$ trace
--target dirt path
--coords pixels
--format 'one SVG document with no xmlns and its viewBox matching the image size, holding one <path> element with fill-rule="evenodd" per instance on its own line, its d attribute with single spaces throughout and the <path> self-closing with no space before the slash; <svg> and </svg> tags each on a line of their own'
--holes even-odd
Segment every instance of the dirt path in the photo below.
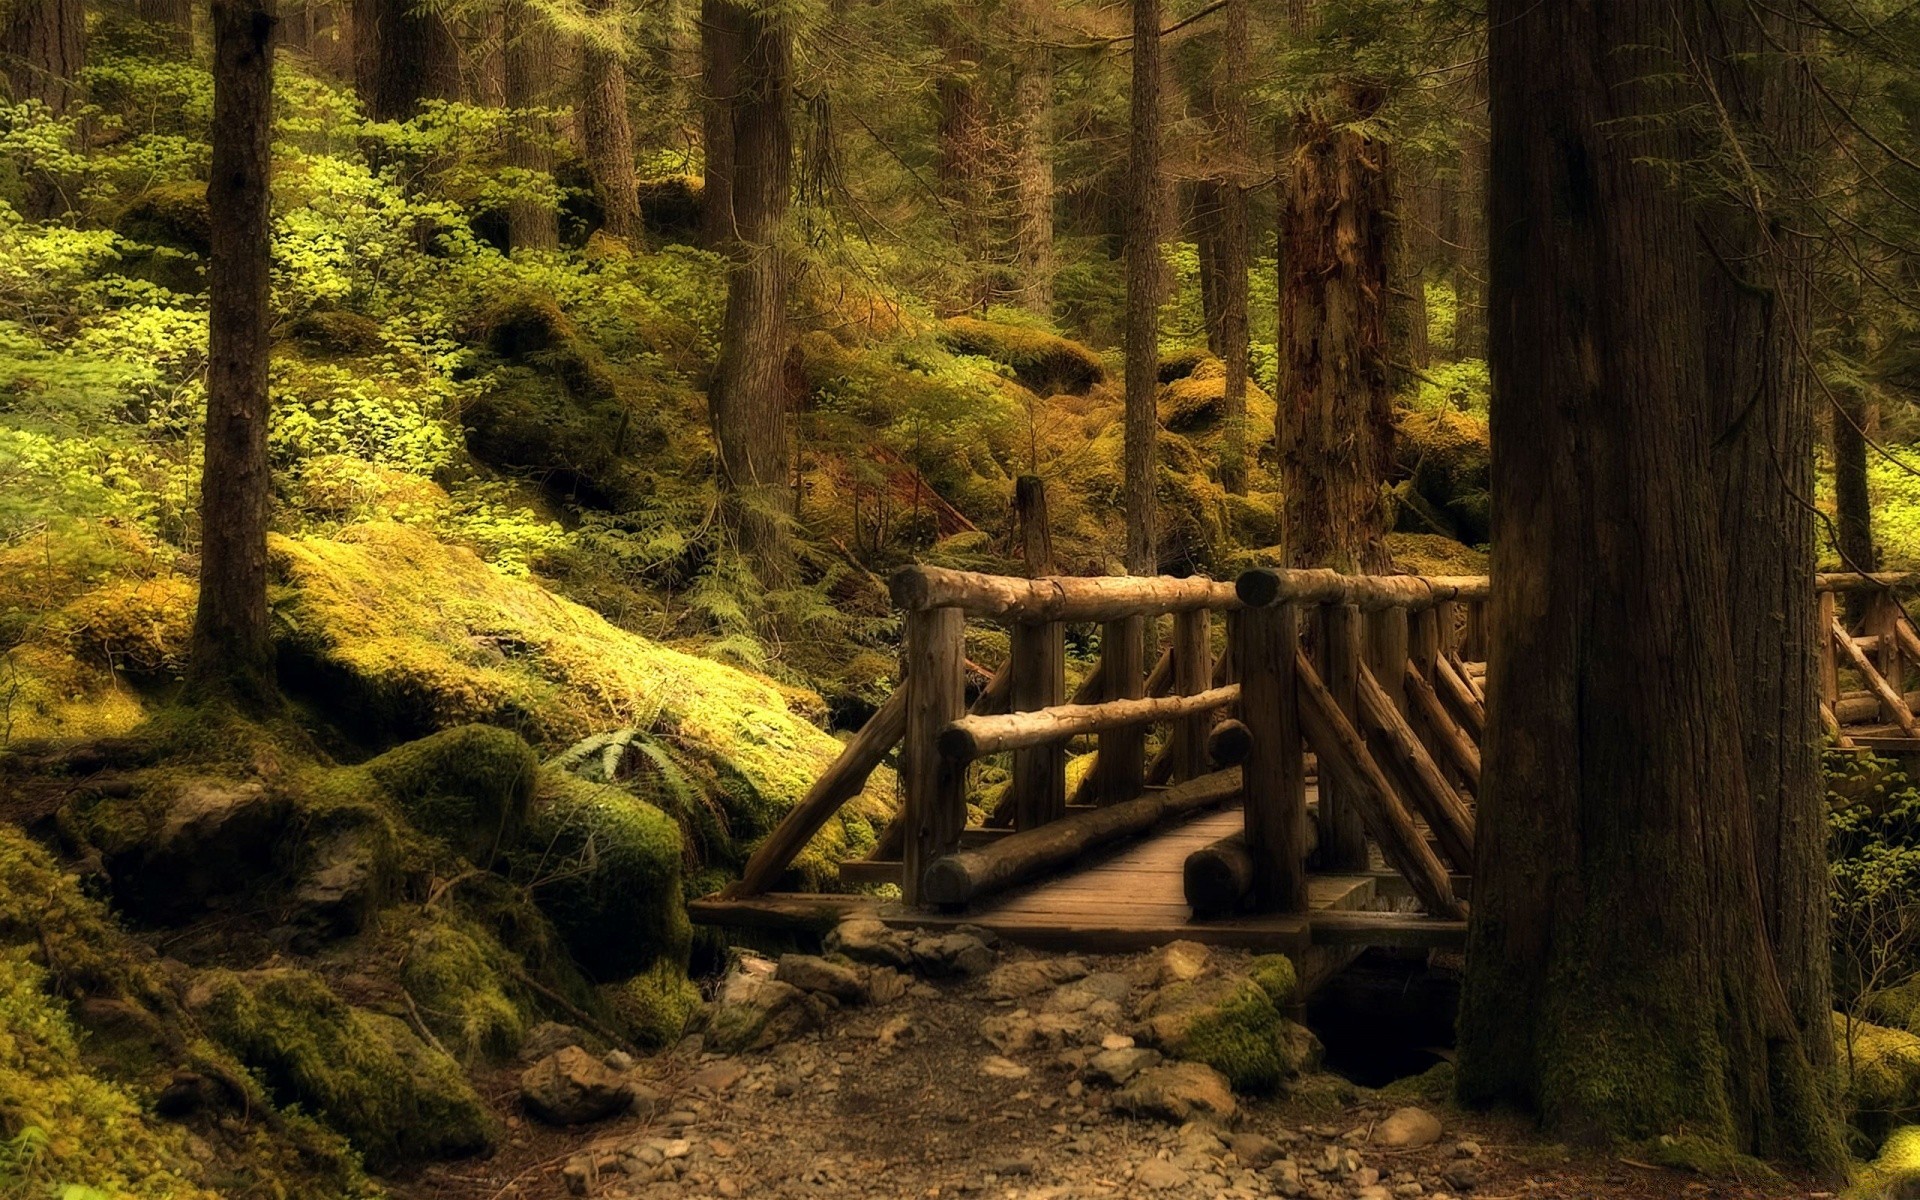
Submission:
<svg viewBox="0 0 1920 1200">
<path fill-rule="evenodd" d="M 933 1198 L 967 1196 L 1011 1200 L 1077 1200 L 1095 1197 L 1303 1197 L 1309 1200 L 1515 1200 L 1525 1197 L 1607 1200 L 1775 1200 L 1832 1195 L 1804 1181 L 1740 1182 L 1703 1179 L 1615 1157 L 1575 1156 L 1537 1142 L 1520 1122 L 1421 1101 L 1444 1127 L 1437 1141 L 1418 1149 L 1384 1149 L 1372 1137 L 1380 1122 L 1405 1103 L 1324 1075 L 1312 1076 L 1278 1098 L 1246 1101 L 1227 1126 L 1137 1119 L 1111 1111 L 1111 1090 L 1084 1082 L 1085 1047 L 999 1055 L 979 1031 L 983 1019 L 1022 1011 L 1025 1003 L 989 1000 L 979 978 L 916 986 L 891 1004 L 839 1010 L 819 1029 L 760 1053 L 716 1057 L 690 1044 L 635 1068 L 665 1099 L 646 1120 L 632 1115 L 577 1129 L 551 1129 L 517 1113 L 517 1071 L 502 1071 L 489 1082 L 511 1128 L 507 1147 L 491 1161 L 435 1167 L 399 1189 L 414 1200 L 543 1200 L 579 1194 L 610 1198 Z M 1086 959 L 1089 970 L 1139 976 L 1141 958 Z"/>
</svg>

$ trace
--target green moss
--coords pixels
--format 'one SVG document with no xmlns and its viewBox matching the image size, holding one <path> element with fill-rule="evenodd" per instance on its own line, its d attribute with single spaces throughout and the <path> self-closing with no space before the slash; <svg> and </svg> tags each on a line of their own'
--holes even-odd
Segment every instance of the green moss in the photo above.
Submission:
<svg viewBox="0 0 1920 1200">
<path fill-rule="evenodd" d="M 415 827 L 455 844 L 472 861 L 485 867 L 519 837 L 538 772 L 538 759 L 525 741 L 512 731 L 476 724 L 445 730 L 396 748 L 364 764 L 365 772 L 383 787 Z"/>
<path fill-rule="evenodd" d="M 1402 524 L 1404 531 L 1442 534 L 1469 545 L 1482 545 L 1490 539 L 1490 438 L 1486 419 L 1469 413 L 1442 408 L 1401 411 L 1396 422 L 1396 470 L 1424 502 L 1430 525 L 1437 520 L 1439 528 Z"/>
<path fill-rule="evenodd" d="M 1629 1151 L 1632 1156 L 1662 1166 L 1714 1178 L 1770 1182 L 1779 1180 L 1778 1173 L 1757 1158 L 1731 1150 L 1726 1145 L 1691 1135 L 1666 1135 L 1631 1146 Z"/>
<path fill-rule="evenodd" d="M 1898 1126 L 1920 1119 L 1920 1035 L 1859 1020 L 1849 1022 L 1840 1014 L 1834 1016 L 1837 1058 L 1850 1123 L 1871 1141 L 1877 1141 Z"/>
<path fill-rule="evenodd" d="M 521 843 L 510 856 L 514 877 L 528 887 L 584 969 L 598 979 L 621 980 L 664 961 L 684 970 L 691 934 L 681 889 L 682 843 L 678 824 L 657 809 L 616 786 L 593 784 L 551 768 L 541 773 L 539 793 Z"/>
<path fill-rule="evenodd" d="M 1453 1099 L 1456 1080 L 1456 1070 L 1453 1062 L 1441 1061 L 1419 1074 L 1392 1081 L 1377 1091 L 1385 1099 L 1433 1102 L 1444 1102 Z"/>
<path fill-rule="evenodd" d="M 325 355 L 348 356 L 363 356 L 377 354 L 383 349 L 384 343 L 379 324 L 365 315 L 345 310 L 330 309 L 307 312 L 296 319 L 289 329 L 290 336 L 307 349 Z"/>
<path fill-rule="evenodd" d="M 252 1068 L 279 1103 L 300 1105 L 353 1141 L 373 1168 L 385 1170 L 411 1161 L 464 1156 L 492 1149 L 497 1135 L 488 1111 L 454 1061 L 426 1046 L 398 1019 L 348 1006 L 318 976 L 306 971 L 278 969 L 245 973 L 209 972 L 194 983 L 188 1003 L 210 1035 Z"/>
<path fill-rule="evenodd" d="M 942 323 L 938 333 L 941 343 L 955 352 L 987 358 L 1008 367 L 1025 386 L 1040 394 L 1062 392 L 1080 394 L 1107 380 L 1105 367 L 1097 355 L 1086 346 L 1033 327 L 957 316 Z"/>
<path fill-rule="evenodd" d="M 1875 993 L 1866 999 L 1864 1015 L 1875 1024 L 1920 1035 L 1920 976 L 1896 986 Z"/>
<path fill-rule="evenodd" d="M 1147 1017 L 1154 1038 L 1169 1055 L 1209 1065 L 1227 1077 L 1237 1091 L 1264 1093 L 1273 1091 L 1285 1080 L 1300 1073 L 1313 1059 L 1312 1036 L 1283 1018 L 1263 987 L 1248 977 L 1210 976 L 1165 986 L 1150 1000 Z"/>
<path fill-rule="evenodd" d="M 1295 1000 L 1298 983 L 1297 971 L 1290 958 L 1280 954 L 1269 954 L 1255 957 L 1249 965 L 1248 972 L 1250 977 L 1268 997 L 1275 1006 L 1283 1006 Z"/>
<path fill-rule="evenodd" d="M 658 1048 L 672 1045 L 682 1034 L 701 1004 L 700 992 L 687 978 L 683 967 L 664 958 L 645 971 L 619 983 L 604 986 L 601 991 L 607 1006 L 621 1027 L 640 1045 Z"/>
<path fill-rule="evenodd" d="M 448 1050 L 468 1062 L 508 1057 L 519 1047 L 528 1026 L 528 1014 L 515 994 L 521 989 L 501 960 L 504 952 L 485 933 L 443 921 L 419 930 L 411 940 L 400 979 L 417 1006 L 425 1023 Z"/>
<path fill-rule="evenodd" d="M 1488 554 L 1441 535 L 1399 532 L 1387 535 L 1385 541 L 1394 565 L 1407 573 L 1430 576 L 1475 576 L 1488 574 L 1490 563 Z"/>
<path fill-rule="evenodd" d="M 625 726 L 659 730 L 689 759 L 706 765 L 720 781 L 730 835 L 745 844 L 773 827 L 839 754 L 841 743 L 796 715 L 782 691 L 767 680 L 621 630 L 590 610 L 555 596 L 536 584 L 501 574 L 465 549 L 444 545 L 422 531 L 387 523 L 353 527 L 337 539 L 273 539 L 271 557 L 290 592 L 283 606 L 292 630 L 288 643 L 296 671 L 336 701 L 341 719 L 362 724 L 369 734 L 431 730 L 475 721 L 517 729 L 536 744 L 556 751 L 594 733 Z M 871 842 L 894 809 L 892 774 L 884 768 L 815 838 L 796 865 L 805 883 L 831 882 L 834 865 Z"/>
<path fill-rule="evenodd" d="M 1864 1168 L 1846 1193 L 1848 1200 L 1886 1200 L 1890 1197 L 1910 1195 L 1920 1182 L 1920 1127 L 1906 1125 L 1890 1134 L 1874 1160 Z"/>
</svg>

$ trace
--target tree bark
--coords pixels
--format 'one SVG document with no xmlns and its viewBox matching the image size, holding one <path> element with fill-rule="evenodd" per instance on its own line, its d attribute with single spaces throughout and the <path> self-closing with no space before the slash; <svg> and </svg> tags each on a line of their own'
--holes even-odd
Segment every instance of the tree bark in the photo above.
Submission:
<svg viewBox="0 0 1920 1200">
<path fill-rule="evenodd" d="M 78 97 L 77 76 L 86 63 L 85 11 L 81 0 L 14 0 L 0 44 L 0 58 L 5 62 L 10 98 L 16 103 L 38 99 L 58 117 Z"/>
<path fill-rule="evenodd" d="M 370 117 L 379 121 L 404 121 L 416 115 L 424 99 L 458 100 L 461 95 L 459 44 L 445 15 L 411 0 L 354 0 L 356 89 Z"/>
<path fill-rule="evenodd" d="M 740 549 L 765 583 L 778 584 L 790 576 L 792 495 L 788 482 L 792 456 L 785 391 L 787 264 L 782 235 L 790 205 L 792 64 L 790 30 L 774 16 L 730 2 L 740 39 L 736 48 L 739 71 L 730 124 L 734 152 L 732 178 L 733 237 L 729 239 L 728 293 L 720 356 L 709 391 L 726 521 Z"/>
<path fill-rule="evenodd" d="M 1160 0 L 1133 0 L 1133 61 L 1130 150 L 1125 245 L 1127 299 L 1125 316 L 1124 499 L 1126 514 L 1125 568 L 1135 576 L 1158 573 L 1156 494 L 1157 469 L 1158 311 L 1162 288 L 1160 249 L 1162 196 Z"/>
<path fill-rule="evenodd" d="M 1248 103 L 1249 37 L 1248 0 L 1227 0 L 1222 26 L 1222 75 L 1217 106 L 1227 174 L 1219 183 L 1219 220 L 1216 263 L 1219 276 L 1219 341 L 1217 351 L 1225 365 L 1223 408 L 1225 425 L 1219 472 L 1222 485 L 1230 494 L 1243 494 L 1246 486 L 1246 396 L 1249 350 L 1249 272 L 1251 264 L 1246 180 L 1251 176 Z"/>
<path fill-rule="evenodd" d="M 134 8 L 137 17 L 151 26 L 165 38 L 169 47 L 177 53 L 186 53 L 192 50 L 193 9 L 191 0 L 136 0 Z"/>
<path fill-rule="evenodd" d="M 1842 568 L 1871 572 L 1879 570 L 1879 558 L 1872 531 L 1872 503 L 1868 483 L 1868 449 L 1866 433 L 1871 423 L 1875 400 L 1869 389 L 1865 386 L 1838 388 L 1830 415 L 1836 509 L 1836 531 Z M 1848 337 L 1857 353 L 1864 348 L 1857 337 Z M 1847 318 L 1843 324 L 1850 327 L 1857 318 Z"/>
<path fill-rule="evenodd" d="M 526 0 L 507 0 L 504 16 L 502 61 L 506 107 L 516 111 L 507 134 L 506 157 L 509 165 L 538 177 L 551 178 L 554 165 L 554 132 L 550 119 L 529 115 L 527 111 L 548 107 L 551 100 L 550 74 L 556 47 L 552 30 Z M 526 197 L 508 203 L 508 239 L 511 250 L 554 250 L 559 244 L 557 213 L 551 203 Z"/>
<path fill-rule="evenodd" d="M 733 145 L 733 115 L 740 44 L 740 8 L 729 0 L 702 0 L 701 15 L 703 153 L 705 162 L 702 202 L 702 224 L 704 243 L 709 249 L 723 250 L 734 235 L 732 199 Z"/>
<path fill-rule="evenodd" d="M 951 8 L 936 10 L 934 37 L 943 57 L 935 88 L 937 104 L 937 178 L 961 264 L 960 297 L 964 308 L 982 308 L 990 301 L 993 290 L 988 239 L 994 201 L 991 171 L 993 156 L 988 95 L 981 79 L 984 55 L 979 35 L 982 13 L 966 0 L 959 0 Z"/>
<path fill-rule="evenodd" d="M 627 95 L 627 84 L 616 0 L 589 0 L 588 12 L 602 23 L 600 28 L 582 42 L 580 118 L 581 149 L 602 211 L 602 227 L 607 234 L 629 240 L 640 232 L 637 185 Z"/>
<path fill-rule="evenodd" d="M 1281 206 L 1280 314 L 1282 374 L 1276 420 L 1284 543 L 1289 564 L 1379 573 L 1389 565 L 1384 538 L 1391 524 L 1383 490 L 1393 453 L 1393 418 L 1387 364 L 1392 192 L 1387 145 L 1341 127 L 1318 109 L 1296 117 Z M 1345 81 L 1338 88 L 1342 108 L 1356 118 L 1375 114 L 1386 97 L 1379 88 Z"/>
<path fill-rule="evenodd" d="M 213 6 L 215 99 L 211 136 L 209 310 L 210 337 L 206 436 L 202 480 L 200 589 L 190 645 L 188 688 L 194 697 L 231 699 L 254 708 L 271 705 L 276 695 L 266 589 L 270 475 L 267 457 L 273 12 L 270 0 L 216 0 Z"/>
<path fill-rule="evenodd" d="M 1489 13 L 1492 102 L 1490 333 L 1495 515 L 1489 708 L 1467 973 L 1460 1020 L 1460 1094 L 1473 1103 L 1514 1103 L 1538 1112 L 1557 1137 L 1635 1139 L 1682 1131 L 1742 1151 L 1836 1166 L 1839 1147 L 1770 934 L 1747 768 L 1721 500 L 1713 448 L 1720 381 L 1707 370 L 1712 317 L 1701 303 L 1695 214 L 1652 164 L 1687 159 L 1675 121 L 1688 99 L 1663 48 L 1683 41 L 1683 22 L 1719 0 L 1612 0 L 1543 5 L 1530 0 L 1495 0 Z"/>
<path fill-rule="evenodd" d="M 1054 291 L 1054 170 L 1052 153 L 1053 53 L 1036 29 L 1029 32 L 1033 41 L 1016 47 L 1014 90 L 1015 121 L 1013 163 L 1015 205 L 1013 247 L 1016 299 L 1023 308 L 1043 316 L 1051 316 Z"/>
</svg>

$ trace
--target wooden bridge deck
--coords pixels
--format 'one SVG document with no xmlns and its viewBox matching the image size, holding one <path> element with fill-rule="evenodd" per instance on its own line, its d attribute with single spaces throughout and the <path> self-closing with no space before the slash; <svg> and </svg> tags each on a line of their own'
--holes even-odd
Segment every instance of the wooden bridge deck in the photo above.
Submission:
<svg viewBox="0 0 1920 1200">
<path fill-rule="evenodd" d="M 732 900 L 707 897 L 689 906 L 696 922 L 739 927 L 825 927 L 848 916 L 869 915 L 898 928 L 982 927 L 1010 941 L 1039 948 L 1092 952 L 1129 952 L 1184 939 L 1208 944 L 1303 955 L 1315 946 L 1339 948 L 1379 944 L 1455 948 L 1464 942 L 1465 923 L 1382 910 L 1408 894 L 1401 877 L 1387 870 L 1309 877 L 1310 910 L 1304 914 L 1249 914 L 1195 921 L 1184 897 L 1182 872 L 1187 855 L 1239 829 L 1244 819 L 1239 807 L 1210 811 L 1124 844 L 1076 869 L 1020 889 L 997 894 L 955 911 L 927 911 L 862 896 L 782 893 Z"/>
</svg>

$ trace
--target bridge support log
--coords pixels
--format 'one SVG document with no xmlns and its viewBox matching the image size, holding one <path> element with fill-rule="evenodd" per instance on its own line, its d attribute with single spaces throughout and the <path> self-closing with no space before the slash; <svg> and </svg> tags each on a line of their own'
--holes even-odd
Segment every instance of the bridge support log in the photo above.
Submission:
<svg viewBox="0 0 1920 1200">
<path fill-rule="evenodd" d="M 1067 817 L 1040 828 L 1006 835 L 985 846 L 957 851 L 936 859 L 926 870 L 919 892 L 923 902 L 946 905 L 968 903 L 976 898 L 1024 882 L 1066 864 L 1103 845 L 1145 831 L 1168 817 L 1228 802 L 1242 791 L 1241 771 L 1231 769 L 1202 776 L 1169 789 Z"/>
<path fill-rule="evenodd" d="M 1407 785 L 1401 791 L 1420 810 L 1448 858 L 1463 872 L 1471 871 L 1474 863 L 1474 843 L 1471 817 L 1418 736 L 1369 671 L 1362 674 L 1360 681 L 1361 708 L 1370 734 L 1369 746 L 1377 745 L 1386 752 L 1375 756 L 1377 762 L 1390 766 L 1389 778 L 1396 776 Z M 1403 681 L 1407 665 L 1402 664 Z"/>
<path fill-rule="evenodd" d="M 1110 804 L 1140 795 L 1145 773 L 1146 728 L 1130 726 L 1100 733 L 1096 759 L 1082 786 L 1089 800 L 1096 804 Z M 1107 621 L 1102 625 L 1101 660 L 1105 691 L 1094 699 L 1101 701 L 1139 699 L 1147 694 L 1145 678 L 1145 618 L 1136 616 Z"/>
<path fill-rule="evenodd" d="M 1209 690 L 1212 671 L 1209 613 L 1204 610 L 1175 614 L 1174 635 L 1170 648 L 1173 664 L 1173 693 L 1180 695 L 1195 695 Z M 1205 773 L 1206 740 L 1215 716 L 1210 712 L 1200 712 L 1175 721 L 1168 744 L 1171 755 L 1172 777 L 1177 780 L 1191 779 Z"/>
<path fill-rule="evenodd" d="M 1300 912 L 1307 910 L 1305 768 L 1296 683 L 1296 662 L 1301 660 L 1297 607 L 1289 602 L 1245 610 L 1239 622 L 1238 664 L 1241 675 L 1241 719 L 1251 731 L 1250 751 L 1245 763 L 1245 840 L 1254 865 L 1255 906 L 1263 911 Z"/>
<path fill-rule="evenodd" d="M 1426 744 L 1438 752 L 1477 795 L 1481 787 L 1481 753 L 1477 744 L 1461 729 L 1440 699 L 1434 687 L 1410 662 L 1406 668 L 1405 687 L 1411 710 L 1424 728 Z"/>
<path fill-rule="evenodd" d="M 1359 716 L 1357 682 L 1362 660 L 1362 616 L 1357 606 L 1346 604 L 1320 605 L 1317 646 L 1321 676 L 1333 700 L 1356 723 Z M 1336 871 L 1364 870 L 1369 863 L 1365 828 L 1356 802 L 1345 794 L 1339 781 L 1323 771 L 1319 781 L 1318 838 L 1320 867 Z"/>
<path fill-rule="evenodd" d="M 1013 676 L 1010 708 L 1016 713 L 1059 706 L 1065 699 L 1065 666 L 1064 627 L 1058 622 L 1016 624 L 1012 632 L 1009 660 Z M 1012 758 L 1011 785 L 1015 807 L 1014 828 L 1033 829 L 1066 815 L 1065 746 L 1061 742 L 1014 750 Z"/>
<path fill-rule="evenodd" d="M 902 772 L 904 793 L 903 896 L 908 904 L 920 903 L 919 884 L 928 864 L 957 847 L 966 818 L 965 783 L 967 764 L 939 753 L 939 732 L 964 714 L 964 615 L 952 607 L 909 612 L 906 623 L 905 684 L 908 700 Z"/>
<path fill-rule="evenodd" d="M 1405 877 L 1416 898 L 1432 915 L 1463 919 L 1467 908 L 1452 892 L 1448 875 L 1367 748 L 1357 729 L 1334 701 L 1303 652 L 1297 665 L 1300 725 L 1318 755 L 1322 777 L 1334 777 L 1359 806 L 1364 820 L 1389 865 Z"/>
<path fill-rule="evenodd" d="M 1192 852 L 1185 860 L 1183 868 L 1184 896 L 1196 919 L 1202 920 L 1230 914 L 1249 906 L 1253 895 L 1254 866 L 1242 832 L 1237 832 Z M 1314 825 L 1309 822 L 1307 844 L 1309 856 L 1316 850 L 1318 840 Z"/>
</svg>

